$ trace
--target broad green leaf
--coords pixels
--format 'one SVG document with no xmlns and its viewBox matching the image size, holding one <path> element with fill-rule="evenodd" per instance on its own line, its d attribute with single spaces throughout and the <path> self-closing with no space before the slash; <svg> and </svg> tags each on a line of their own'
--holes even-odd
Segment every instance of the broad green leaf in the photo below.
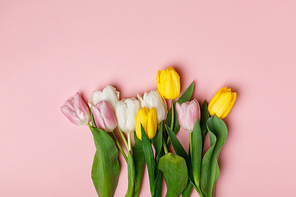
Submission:
<svg viewBox="0 0 296 197">
<path fill-rule="evenodd" d="M 182 197 L 190 197 L 191 191 L 192 193 L 193 186 L 191 182 L 192 181 L 188 181 L 187 185 L 182 194 Z"/>
<path fill-rule="evenodd" d="M 133 154 L 135 165 L 135 185 L 133 197 L 138 197 L 141 188 L 143 176 L 145 164 L 145 157 L 142 145 L 142 141 L 138 139 L 136 135 L 134 135 L 134 145 L 132 149 L 133 149 Z"/>
<path fill-rule="evenodd" d="M 198 186 L 199 186 L 200 176 L 201 171 L 202 153 L 203 142 L 202 139 L 202 135 L 198 119 L 197 118 L 193 129 L 193 130 L 190 134 L 190 142 L 191 148 L 190 153 L 191 157 L 192 171 L 195 185 Z"/>
<path fill-rule="evenodd" d="M 205 137 L 206 136 L 208 131 L 207 126 L 207 121 L 210 117 L 208 110 L 208 107 L 206 101 L 204 101 L 202 106 L 201 109 L 201 115 L 200 126 L 202 134 L 203 143 L 204 143 Z"/>
<path fill-rule="evenodd" d="M 128 190 L 125 196 L 126 197 L 133 197 L 134 188 L 135 182 L 135 166 L 133 158 L 131 151 L 129 151 L 128 156 Z"/>
<path fill-rule="evenodd" d="M 226 140 L 228 131 L 226 126 L 224 122 L 216 116 L 214 114 L 214 116 L 208 119 L 207 124 L 211 142 L 211 146 L 204 156 L 202 162 L 200 184 L 201 182 L 201 188 L 206 197 L 210 197 L 214 196 L 214 186 L 219 176 L 220 172 L 218 164 L 218 157 L 221 149 Z"/>
<path fill-rule="evenodd" d="M 187 101 L 190 101 L 193 93 L 194 87 L 194 81 L 193 81 L 186 90 L 179 98 L 177 102 L 180 104 L 181 104 Z"/>
<path fill-rule="evenodd" d="M 179 197 L 187 186 L 188 178 L 188 172 L 186 162 L 183 158 L 177 155 L 170 153 L 168 153 L 160 158 L 158 167 L 163 173 L 164 178 L 167 186 L 167 192 L 166 197 Z"/>
<path fill-rule="evenodd" d="M 154 157 L 153 152 L 150 141 L 147 136 L 142 125 L 141 126 L 142 142 L 144 154 L 145 155 L 145 159 L 147 164 L 149 180 L 150 184 L 150 188 L 151 196 L 153 196 L 155 191 L 155 171 L 156 165 Z"/>
<path fill-rule="evenodd" d="M 96 128 L 90 127 L 92 133 L 95 141 L 97 145 L 97 149 L 94 158 L 93 162 L 91 175 L 95 188 L 97 192 L 100 197 L 109 197 L 114 195 L 117 186 L 120 168 L 118 158 L 118 150 L 112 138 L 104 131 L 100 129 Z"/>
</svg>

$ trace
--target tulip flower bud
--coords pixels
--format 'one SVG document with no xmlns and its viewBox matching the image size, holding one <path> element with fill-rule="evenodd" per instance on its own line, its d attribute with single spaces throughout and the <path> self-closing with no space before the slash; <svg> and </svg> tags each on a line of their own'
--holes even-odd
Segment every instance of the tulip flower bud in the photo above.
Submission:
<svg viewBox="0 0 296 197">
<path fill-rule="evenodd" d="M 184 103 L 180 105 L 180 104 L 176 102 L 176 108 L 180 125 L 184 130 L 192 132 L 197 118 L 200 122 L 200 107 L 198 101 L 195 99 L 188 102 L 184 102 Z"/>
<path fill-rule="evenodd" d="M 137 99 L 133 98 L 127 98 L 129 99 L 124 99 L 118 102 L 116 106 L 116 115 L 119 129 L 126 133 L 130 133 L 134 132 L 135 128 L 135 121 L 137 113 L 140 108 L 140 103 Z"/>
<path fill-rule="evenodd" d="M 167 68 L 169 69 L 163 70 L 159 70 L 157 73 L 157 87 L 160 94 L 164 99 L 173 99 L 177 98 L 180 94 L 180 77 L 178 73 L 171 67 Z"/>
<path fill-rule="evenodd" d="M 98 128 L 104 130 L 108 132 L 112 132 L 115 128 L 117 125 L 117 120 L 113 110 L 109 103 L 106 101 L 102 101 L 95 105 L 92 105 L 91 108 L 93 115 L 94 120 L 97 127 Z"/>
<path fill-rule="evenodd" d="M 227 116 L 231 109 L 235 101 L 237 96 L 236 92 L 232 92 L 231 89 L 226 89 L 228 88 L 224 87 L 217 92 L 211 100 L 208 106 L 208 110 L 211 116 L 216 115 L 218 118 L 223 119 Z"/>
<path fill-rule="evenodd" d="M 91 105 L 95 105 L 101 101 L 105 100 L 106 101 L 110 104 L 114 111 L 116 108 L 116 106 L 119 99 L 119 92 L 113 87 L 109 85 L 108 85 L 101 91 L 94 91 L 92 94 L 92 96 L 89 101 L 89 105 L 91 108 Z"/>
<path fill-rule="evenodd" d="M 155 108 L 157 113 L 158 124 L 166 118 L 168 112 L 167 110 L 167 106 L 166 102 L 160 95 L 158 91 L 159 90 L 153 90 L 149 92 L 150 93 L 145 92 L 143 98 L 138 94 L 138 100 L 140 101 L 141 105 L 141 107 L 147 107 L 148 109 Z"/>
<path fill-rule="evenodd" d="M 136 124 L 135 126 L 136 130 L 136 134 L 139 139 L 142 140 L 141 131 L 141 123 L 143 127 L 148 138 L 151 139 L 154 137 L 157 131 L 157 116 L 156 109 L 152 107 L 149 111 L 145 106 L 138 111 L 136 118 Z"/>
<path fill-rule="evenodd" d="M 71 99 L 67 100 L 63 106 L 61 108 L 62 113 L 74 124 L 79 126 L 87 124 L 90 121 L 91 117 L 89 109 L 87 105 L 84 101 L 79 93 L 77 92 Z"/>
</svg>

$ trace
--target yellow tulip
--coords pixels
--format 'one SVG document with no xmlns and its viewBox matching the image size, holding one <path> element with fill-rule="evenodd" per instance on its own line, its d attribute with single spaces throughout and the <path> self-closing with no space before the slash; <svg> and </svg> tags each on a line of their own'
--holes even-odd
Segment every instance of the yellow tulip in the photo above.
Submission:
<svg viewBox="0 0 296 197">
<path fill-rule="evenodd" d="M 211 100 L 208 106 L 208 110 L 211 116 L 216 115 L 218 118 L 223 119 L 227 116 L 231 109 L 235 101 L 237 96 L 236 92 L 232 92 L 230 88 L 228 89 L 225 87 L 223 87 L 217 92 Z"/>
<path fill-rule="evenodd" d="M 178 73 L 171 67 L 167 68 L 169 69 L 163 70 L 159 70 L 157 73 L 157 87 L 160 94 L 164 99 L 173 99 L 177 98 L 180 94 L 180 77 Z"/>
<path fill-rule="evenodd" d="M 136 123 L 135 128 L 137 137 L 141 140 L 142 140 L 141 131 L 141 123 L 143 127 L 145 131 L 145 132 L 149 139 L 152 139 L 155 135 L 157 131 L 157 114 L 156 109 L 152 107 L 149 111 L 145 106 L 138 111 L 136 118 Z"/>
</svg>

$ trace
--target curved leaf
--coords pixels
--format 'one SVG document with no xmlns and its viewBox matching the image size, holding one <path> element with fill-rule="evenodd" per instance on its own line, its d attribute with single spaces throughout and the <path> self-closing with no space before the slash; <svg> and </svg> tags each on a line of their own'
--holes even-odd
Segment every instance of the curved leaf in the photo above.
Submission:
<svg viewBox="0 0 296 197">
<path fill-rule="evenodd" d="M 219 176 L 220 172 L 218 164 L 218 156 L 221 149 L 226 140 L 228 131 L 226 126 L 224 122 L 216 116 L 215 115 L 207 120 L 207 125 L 209 132 L 211 142 L 211 146 L 209 149 L 205 154 L 202 161 L 201 176 L 201 188 L 206 197 L 210 197 L 214 196 L 214 186 Z"/>
<path fill-rule="evenodd" d="M 91 175 L 95 188 L 97 192 L 100 197 L 109 197 L 114 195 L 117 186 L 120 168 L 118 158 L 118 150 L 112 138 L 104 131 L 100 129 L 96 128 L 90 127 L 95 141 L 97 145 L 97 149 L 94 158 L 93 162 Z"/>
</svg>

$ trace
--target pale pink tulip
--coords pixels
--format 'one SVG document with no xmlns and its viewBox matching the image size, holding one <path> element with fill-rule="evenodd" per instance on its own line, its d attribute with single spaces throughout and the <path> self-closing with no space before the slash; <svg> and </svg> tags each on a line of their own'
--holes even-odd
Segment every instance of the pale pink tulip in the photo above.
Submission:
<svg viewBox="0 0 296 197">
<path fill-rule="evenodd" d="M 65 102 L 65 103 L 61 108 L 62 113 L 74 124 L 79 126 L 87 124 L 90 120 L 91 118 L 90 111 L 87 105 L 84 101 L 79 93 L 77 92 L 73 97 Z"/>
<path fill-rule="evenodd" d="M 180 105 L 179 103 L 176 103 L 176 108 L 180 125 L 184 130 L 192 132 L 197 118 L 200 122 L 200 107 L 198 101 L 195 99 L 188 102 L 186 102 Z"/>
<path fill-rule="evenodd" d="M 104 130 L 108 132 L 112 132 L 115 128 L 117 125 L 117 120 L 114 112 L 110 104 L 106 101 L 101 101 L 95 105 L 91 105 L 91 109 L 93 114 L 94 120 L 96 124 L 97 128 Z"/>
</svg>

